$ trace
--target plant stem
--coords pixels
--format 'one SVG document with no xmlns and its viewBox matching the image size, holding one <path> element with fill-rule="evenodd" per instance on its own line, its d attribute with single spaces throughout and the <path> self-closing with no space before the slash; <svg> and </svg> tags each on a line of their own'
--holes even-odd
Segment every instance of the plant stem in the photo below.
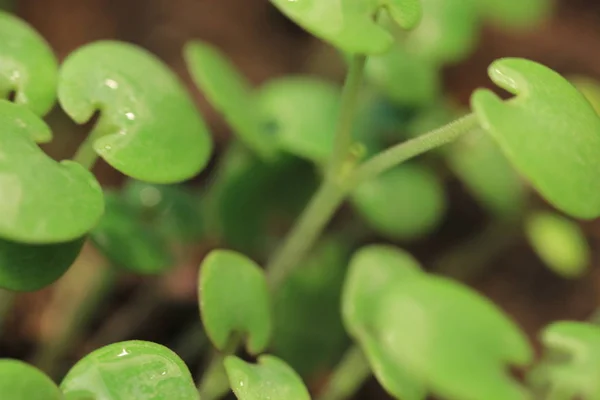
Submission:
<svg viewBox="0 0 600 400">
<path fill-rule="evenodd" d="M 435 130 L 394 146 L 374 156 L 356 169 L 351 180 L 351 187 L 356 187 L 361 183 L 375 178 L 390 169 L 412 158 L 431 150 L 454 141 L 464 134 L 478 126 L 478 118 L 473 114 L 469 114 L 461 118 Z"/>
<path fill-rule="evenodd" d="M 214 351 L 207 368 L 205 368 L 202 378 L 198 386 L 199 395 L 202 400 L 214 400 L 222 397 L 228 392 L 230 387 L 227 375 L 223 363 L 225 357 L 235 353 L 241 342 L 241 335 L 233 335 L 230 339 L 226 347 L 222 352 Z"/>
<path fill-rule="evenodd" d="M 94 148 L 96 140 L 111 133 L 111 131 L 105 118 L 100 117 L 92 130 L 84 140 L 77 150 L 72 160 L 80 164 L 86 169 L 91 170 L 95 164 L 99 157 Z"/>
<path fill-rule="evenodd" d="M 342 400 L 351 397 L 371 375 L 371 370 L 368 361 L 359 346 L 353 345 L 345 354 L 343 358 L 334 371 L 325 388 L 316 399 L 319 400 Z"/>
</svg>

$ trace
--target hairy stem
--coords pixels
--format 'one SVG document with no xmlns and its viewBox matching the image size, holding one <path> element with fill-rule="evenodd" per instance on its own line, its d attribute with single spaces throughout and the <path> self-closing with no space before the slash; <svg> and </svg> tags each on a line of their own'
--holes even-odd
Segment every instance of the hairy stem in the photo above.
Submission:
<svg viewBox="0 0 600 400">
<path fill-rule="evenodd" d="M 353 345 L 346 353 L 340 363 L 336 367 L 325 388 L 316 399 L 319 400 L 341 400 L 349 398 L 354 394 L 371 375 L 371 370 L 368 361 L 359 346 Z"/>
</svg>

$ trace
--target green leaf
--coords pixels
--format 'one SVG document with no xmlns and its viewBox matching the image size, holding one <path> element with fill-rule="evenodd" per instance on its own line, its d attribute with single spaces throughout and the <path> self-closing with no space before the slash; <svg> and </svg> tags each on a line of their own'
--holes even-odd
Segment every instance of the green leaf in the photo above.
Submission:
<svg viewBox="0 0 600 400">
<path fill-rule="evenodd" d="M 26 106 L 38 115 L 43 116 L 51 109 L 56 100 L 56 90 L 58 71 L 58 62 L 48 43 L 32 26 L 15 16 L 5 12 L 0 11 L 0 98 L 6 98 L 11 92 L 15 92 L 15 102 Z"/>
<path fill-rule="evenodd" d="M 421 16 L 421 8 L 419 0 L 298 0 L 294 1 L 284 0 L 270 0 L 278 9 L 296 23 L 314 35 L 349 53 L 372 54 L 380 54 L 388 50 L 394 42 L 393 36 L 382 26 L 375 22 L 374 17 L 381 8 L 386 8 L 393 20 L 404 29 L 412 29 L 419 23 Z"/>
<path fill-rule="evenodd" d="M 339 309 L 342 285 L 344 280 L 347 262 L 346 247 L 342 241 L 336 238 L 325 238 L 289 277 L 275 293 L 274 303 L 274 333 L 271 347 L 273 354 L 281 358 L 289 364 L 303 377 L 314 377 L 318 374 L 328 371 L 340 360 L 349 342 L 343 326 Z"/>
<path fill-rule="evenodd" d="M 142 341 L 127 341 L 109 345 L 94 351 L 82 359 L 67 373 L 60 386 L 66 396 L 92 396 L 96 400 L 199 400 L 199 396 L 191 375 L 186 365 L 175 353 L 163 346 L 155 343 Z"/>
<path fill-rule="evenodd" d="M 48 142 L 52 135 L 49 127 L 38 117 L 23 106 L 0 100 L 0 188 L 0 238 L 30 244 L 42 244 L 59 243 L 73 240 L 82 236 L 96 224 L 103 212 L 103 200 L 101 188 L 94 176 L 80 165 L 68 160 L 58 163 L 46 155 L 34 142 Z"/>
<path fill-rule="evenodd" d="M 492 139 L 479 129 L 464 135 L 455 142 L 444 149 L 450 167 L 453 171 L 462 181 L 470 193 L 491 213 L 502 218 L 514 218 L 522 212 L 526 203 L 525 190 L 520 177 Z"/>
<path fill-rule="evenodd" d="M 352 258 L 342 297 L 342 314 L 347 330 L 359 344 L 363 350 L 376 377 L 385 390 L 397 398 L 405 400 L 421 400 L 425 398 L 425 390 L 421 382 L 414 377 L 411 371 L 391 358 L 387 349 L 382 343 L 375 330 L 375 312 L 380 306 L 381 296 L 385 293 L 396 288 L 397 284 L 406 280 L 419 279 L 423 276 L 418 262 L 409 254 L 392 246 L 384 245 L 370 245 L 359 250 Z"/>
<path fill-rule="evenodd" d="M 526 232 L 530 243 L 538 255 L 548 267 L 560 275 L 567 278 L 576 278 L 582 276 L 587 270 L 591 263 L 591 252 L 586 238 L 578 224 L 557 214 L 549 212 L 535 212 L 527 217 L 526 224 Z"/>
<path fill-rule="evenodd" d="M 90 233 L 90 238 L 97 248 L 114 264 L 125 269 L 142 274 L 155 274 L 163 272 L 173 265 L 174 260 L 163 236 L 151 226 L 143 224 L 140 211 L 128 204 L 115 193 L 107 192 L 105 196 L 106 211 L 99 223 Z"/>
<path fill-rule="evenodd" d="M 559 209 L 578 218 L 589 219 L 600 216 L 600 164 L 597 150 L 600 146 L 600 119 L 590 104 L 580 92 L 561 76 L 545 66 L 523 59 L 508 58 L 496 61 L 490 66 L 489 73 L 494 83 L 518 96 L 507 102 L 501 100 L 489 90 L 479 90 L 474 93 L 471 102 L 483 128 L 489 132 L 518 171 L 527 177 L 535 188 L 551 203 Z"/>
<path fill-rule="evenodd" d="M 441 86 L 439 71 L 436 65 L 415 53 L 409 51 L 400 45 L 396 45 L 390 51 L 383 55 L 368 57 L 365 73 L 370 82 L 381 92 L 387 96 L 391 101 L 404 106 L 421 106 L 428 105 L 440 96 Z"/>
<path fill-rule="evenodd" d="M 70 242 L 57 244 L 35 245 L 22 244 L 0 239 L 0 288 L 16 291 L 36 291 L 52 283 L 61 277 L 75 261 L 80 252 L 85 241 L 84 237 Z"/>
<path fill-rule="evenodd" d="M 450 400 L 514 400 L 531 398 L 526 390 L 509 375 L 508 365 L 523 366 L 531 361 L 533 353 L 525 335 L 491 302 L 467 287 L 448 279 L 432 276 L 419 279 L 406 279 L 391 286 L 379 296 L 380 302 L 371 310 L 374 335 L 396 365 L 402 366 L 422 382 L 426 382 L 428 387 L 436 396 Z"/>
<path fill-rule="evenodd" d="M 40 370 L 24 362 L 13 359 L 0 359 L 0 392 L 3 398 L 13 400 L 62 400 L 62 395 L 56 384 Z"/>
<path fill-rule="evenodd" d="M 277 152 L 277 140 L 268 131 L 260 116 L 259 109 L 256 105 L 251 86 L 224 55 L 216 48 L 206 43 L 199 41 L 195 41 L 187 44 L 184 51 L 186 63 L 195 83 L 202 91 L 216 110 L 222 113 L 239 139 L 263 159 L 272 159 Z"/>
<path fill-rule="evenodd" d="M 272 136 L 279 142 L 280 147 L 292 154 L 313 161 L 318 165 L 322 165 L 327 162 L 333 150 L 334 137 L 337 126 L 341 92 L 339 87 L 332 83 L 305 76 L 293 76 L 271 80 L 261 87 L 257 93 L 256 98 L 262 112 L 262 118 L 266 126 L 270 127 Z"/>
<path fill-rule="evenodd" d="M 172 71 L 155 56 L 139 47 L 125 43 L 109 41 L 100 41 L 80 47 L 65 60 L 60 71 L 58 93 L 60 104 L 69 116 L 78 123 L 85 123 L 100 109 L 101 115 L 95 134 L 99 136 L 94 142 L 94 149 L 102 158 L 119 171 L 135 179 L 156 183 L 172 183 L 192 178 L 206 166 L 212 151 L 212 144 L 207 128 L 185 88 Z"/>
<path fill-rule="evenodd" d="M 263 355 L 258 358 L 258 364 L 254 365 L 246 362 L 235 356 L 228 356 L 224 362 L 231 386 L 238 400 L 264 400 L 271 399 L 300 400 L 310 400 L 310 396 L 302 380 L 291 367 L 281 360 L 273 356 L 267 355 Z"/>
<path fill-rule="evenodd" d="M 394 168 L 372 180 L 361 184 L 352 194 L 351 200 L 357 211 L 373 229 L 386 237 L 397 240 L 412 240 L 417 239 L 429 233 L 436 228 L 443 218 L 446 209 L 444 189 L 435 174 L 424 167 L 414 164 L 406 164 Z"/>
<path fill-rule="evenodd" d="M 191 190 L 181 185 L 157 185 L 130 179 L 123 189 L 123 195 L 128 203 L 143 214 L 143 220 L 146 224 L 150 224 L 155 231 L 162 234 L 173 243 L 185 243 L 196 242 L 206 233 L 200 205 L 200 198 Z"/>
<path fill-rule="evenodd" d="M 544 357 L 540 363 L 530 373 L 527 379 L 530 385 L 540 393 L 551 393 L 553 397 L 545 396 L 539 398 L 550 398 L 558 400 L 569 400 L 577 398 L 583 400 L 595 400 L 600 398 L 600 382 L 597 378 L 600 374 L 600 330 L 598 326 L 587 323 L 570 321 L 560 321 L 549 325 L 542 331 L 541 338 L 545 348 Z"/>
<path fill-rule="evenodd" d="M 269 343 L 272 327 L 272 321 L 270 296 L 263 270 L 255 263 L 243 255 L 232 251 L 222 250 L 215 250 L 208 254 L 200 266 L 199 283 L 199 302 L 202 319 L 207 335 L 218 349 L 225 350 L 233 335 L 245 334 L 247 338 L 247 348 L 250 353 L 255 354 L 262 352 Z"/>
<path fill-rule="evenodd" d="M 473 2 L 483 16 L 504 26 L 520 28 L 529 27 L 538 24 L 542 21 L 550 16 L 552 9 L 552 0 L 529 0 L 525 1 L 517 0 L 506 0 L 502 1 L 492 0 L 469 0 Z"/>
<path fill-rule="evenodd" d="M 587 99 L 590 102 L 596 113 L 600 114 L 600 84 L 594 79 L 583 76 L 576 76 L 569 79 L 569 80 Z"/>
</svg>

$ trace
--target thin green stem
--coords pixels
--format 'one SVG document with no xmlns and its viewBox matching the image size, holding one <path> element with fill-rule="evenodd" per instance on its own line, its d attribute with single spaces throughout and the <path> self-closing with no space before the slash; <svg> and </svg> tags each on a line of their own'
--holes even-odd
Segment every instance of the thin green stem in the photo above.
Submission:
<svg viewBox="0 0 600 400">
<path fill-rule="evenodd" d="M 202 378 L 198 386 L 199 395 L 202 400 L 214 400 L 222 397 L 228 392 L 230 387 L 227 375 L 223 364 L 225 357 L 235 353 L 241 342 L 241 336 L 237 335 L 233 335 L 230 339 L 226 347 L 222 352 L 214 351 L 210 361 L 202 376 Z"/>
<path fill-rule="evenodd" d="M 474 114 L 470 114 L 455 121 L 437 129 L 402 143 L 396 145 L 376 155 L 356 169 L 351 180 L 351 187 L 356 187 L 361 183 L 375 178 L 390 169 L 410 159 L 436 148 L 454 141 L 464 134 L 472 130 L 478 126 L 478 119 Z"/>
<path fill-rule="evenodd" d="M 84 140 L 77 150 L 72 160 L 80 164 L 86 169 L 91 170 L 95 164 L 99 157 L 94 147 L 96 140 L 111 133 L 111 131 L 105 118 L 100 117 L 92 130 Z"/>
<path fill-rule="evenodd" d="M 371 371 L 369 363 L 364 354 L 358 345 L 353 345 L 346 353 L 341 361 L 335 369 L 326 386 L 316 398 L 318 400 L 341 400 L 349 398 L 354 394 L 371 375 Z"/>
</svg>

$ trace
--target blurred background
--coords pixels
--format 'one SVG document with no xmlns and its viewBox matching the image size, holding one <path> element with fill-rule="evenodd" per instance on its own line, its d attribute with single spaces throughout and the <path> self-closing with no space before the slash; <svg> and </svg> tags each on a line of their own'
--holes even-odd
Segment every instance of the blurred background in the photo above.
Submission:
<svg viewBox="0 0 600 400">
<path fill-rule="evenodd" d="M 316 75 L 337 82 L 343 82 L 345 65 L 337 53 L 290 22 L 265 0 L 16 0 L 6 5 L 41 32 L 62 59 L 79 46 L 100 39 L 116 39 L 135 43 L 153 52 L 166 62 L 188 85 L 210 126 L 217 144 L 216 159 L 231 137 L 228 127 L 191 82 L 182 57 L 182 45 L 192 39 L 202 39 L 220 48 L 255 86 L 272 78 L 297 73 Z M 198 317 L 196 282 L 197 267 L 207 250 L 216 245 L 207 240 L 187 248 L 176 266 L 163 277 L 141 278 L 131 274 L 122 274 L 113 295 L 91 318 L 90 326 L 68 352 L 65 367 L 103 342 L 135 338 L 155 341 L 175 348 L 195 370 L 200 370 L 207 357 L 193 342 L 202 340 L 196 324 Z M 600 80 L 600 3 L 596 0 L 558 0 L 551 17 L 540 25 L 526 29 L 510 30 L 484 25 L 476 50 L 463 61 L 443 68 L 443 85 L 448 96 L 466 105 L 472 91 L 479 86 L 491 87 L 486 71 L 491 61 L 504 56 L 525 57 L 542 63 L 566 75 L 582 75 Z M 559 319 L 587 319 L 600 304 L 600 272 L 597 255 L 600 242 L 600 222 L 581 224 L 593 251 L 592 266 L 584 276 L 576 279 L 561 278 L 544 266 L 525 240 L 513 240 L 485 259 L 486 267 L 468 277 L 469 283 L 502 307 L 532 338 L 548 322 Z M 30 359 L 37 345 L 52 336 L 61 323 L 61 308 L 51 301 L 55 285 L 37 292 L 20 294 L 6 317 L 0 337 L 0 356 Z M 449 198 L 449 211 L 442 225 L 432 236 L 411 245 L 411 250 L 420 258 L 428 260 L 460 243 L 466 243 L 476 254 L 484 244 L 476 239 L 484 224 L 484 213 L 456 179 L 448 178 L 445 183 Z M 47 118 L 54 128 L 56 140 L 44 148 L 58 160 L 71 155 L 90 127 L 77 127 L 56 108 Z M 100 161 L 95 170 L 102 184 L 108 187 L 120 187 L 123 177 Z M 372 381 L 358 397 L 363 398 L 386 398 Z M 328 375 L 325 369 L 310 377 L 312 388 L 317 387 Z M 210 168 L 187 186 L 202 186 L 211 172 Z M 343 209 L 334 223 L 341 224 L 352 215 Z M 92 248 L 85 248 L 86 257 L 96 257 Z M 64 308 L 69 306 L 69 296 L 62 300 Z M 151 291 L 139 291 L 139 287 L 152 287 Z M 183 338 L 181 332 L 191 332 Z"/>
</svg>

